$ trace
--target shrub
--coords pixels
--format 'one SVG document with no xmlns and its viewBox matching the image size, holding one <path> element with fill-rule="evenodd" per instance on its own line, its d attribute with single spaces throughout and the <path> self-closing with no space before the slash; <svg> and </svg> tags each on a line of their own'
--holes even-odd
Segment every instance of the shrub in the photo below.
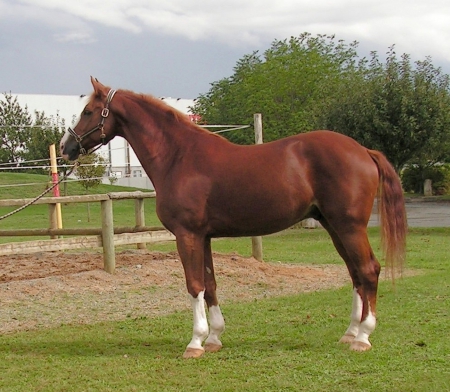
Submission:
<svg viewBox="0 0 450 392">
<path fill-rule="evenodd" d="M 450 165 L 446 164 L 438 164 L 431 166 L 424 166 L 416 164 L 412 164 L 405 169 L 402 173 L 401 176 L 403 187 L 406 192 L 411 192 L 423 194 L 424 192 L 424 181 L 427 179 L 431 179 L 432 183 L 432 189 L 433 195 L 442 195 L 450 193 Z"/>
</svg>

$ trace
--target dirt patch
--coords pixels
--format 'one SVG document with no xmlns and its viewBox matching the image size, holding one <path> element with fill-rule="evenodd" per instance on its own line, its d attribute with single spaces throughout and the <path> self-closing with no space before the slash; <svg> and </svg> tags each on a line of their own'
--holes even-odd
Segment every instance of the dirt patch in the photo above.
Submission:
<svg viewBox="0 0 450 392">
<path fill-rule="evenodd" d="M 58 252 L 8 256 L 0 256 L 0 333 L 77 323 L 92 323 L 109 320 L 121 320 L 129 317 L 154 316 L 190 308 L 185 286 L 183 269 L 177 254 L 130 250 L 116 254 L 116 273 L 112 275 L 103 271 L 103 257 L 101 253 L 86 252 L 82 253 Z M 237 301 L 248 301 L 259 298 L 313 291 L 342 286 L 350 281 L 345 265 L 309 266 L 259 262 L 254 259 L 214 253 L 214 258 L 219 297 L 222 303 Z"/>
</svg>

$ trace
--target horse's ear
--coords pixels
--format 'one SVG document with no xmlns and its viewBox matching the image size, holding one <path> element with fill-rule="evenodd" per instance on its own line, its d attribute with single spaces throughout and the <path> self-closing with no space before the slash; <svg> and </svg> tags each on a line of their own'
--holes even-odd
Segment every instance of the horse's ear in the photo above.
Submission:
<svg viewBox="0 0 450 392">
<path fill-rule="evenodd" d="M 94 93 L 99 96 L 100 96 L 103 94 L 105 94 L 104 91 L 106 89 L 104 85 L 99 82 L 98 79 L 95 78 L 91 76 L 91 82 L 93 86 L 94 90 Z"/>
</svg>

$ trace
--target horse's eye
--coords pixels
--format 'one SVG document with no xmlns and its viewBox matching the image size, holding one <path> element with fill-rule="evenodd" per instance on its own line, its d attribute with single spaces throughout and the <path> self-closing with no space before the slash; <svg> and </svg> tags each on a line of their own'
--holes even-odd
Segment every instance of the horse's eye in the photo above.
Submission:
<svg viewBox="0 0 450 392">
<path fill-rule="evenodd" d="M 83 111 L 83 115 L 88 116 L 89 116 L 93 113 L 89 110 L 86 109 Z"/>
</svg>

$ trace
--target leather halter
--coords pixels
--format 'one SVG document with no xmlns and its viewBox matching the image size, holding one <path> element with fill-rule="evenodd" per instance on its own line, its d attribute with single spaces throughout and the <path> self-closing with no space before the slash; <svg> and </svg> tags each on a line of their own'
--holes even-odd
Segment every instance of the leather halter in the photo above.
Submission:
<svg viewBox="0 0 450 392">
<path fill-rule="evenodd" d="M 105 107 L 102 109 L 101 116 L 101 120 L 98 125 L 81 135 L 77 135 L 74 130 L 69 127 L 67 131 L 70 135 L 74 137 L 76 141 L 79 145 L 81 155 L 85 155 L 87 152 L 81 144 L 82 140 L 99 130 L 101 131 L 100 140 L 101 138 L 101 144 L 94 149 L 89 152 L 91 153 L 95 151 L 104 145 L 106 145 L 106 136 L 104 132 L 104 125 L 105 121 L 109 114 L 109 106 L 116 92 L 116 90 L 111 89 L 107 95 Z"/>
</svg>

